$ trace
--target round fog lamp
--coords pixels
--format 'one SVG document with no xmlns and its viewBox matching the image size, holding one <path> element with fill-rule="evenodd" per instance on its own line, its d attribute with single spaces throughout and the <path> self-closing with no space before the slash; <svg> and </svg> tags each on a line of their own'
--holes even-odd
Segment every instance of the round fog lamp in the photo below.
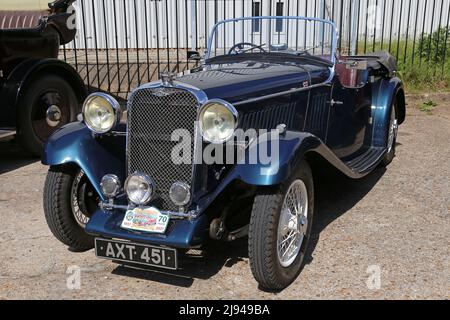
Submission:
<svg viewBox="0 0 450 320">
<path fill-rule="evenodd" d="M 190 197 L 191 197 L 190 188 L 186 183 L 180 182 L 175 182 L 171 187 L 169 193 L 170 198 L 175 205 L 179 206 L 183 206 L 189 203 Z"/>
<path fill-rule="evenodd" d="M 152 180 L 146 175 L 142 173 L 134 173 L 128 177 L 125 183 L 125 190 L 127 194 L 129 200 L 133 203 L 137 205 L 143 205 L 149 202 L 152 198 L 154 191 L 154 184 Z"/>
<path fill-rule="evenodd" d="M 119 192 L 121 187 L 119 178 L 116 175 L 112 174 L 106 174 L 101 180 L 100 186 L 104 195 L 110 198 L 115 197 Z"/>
</svg>

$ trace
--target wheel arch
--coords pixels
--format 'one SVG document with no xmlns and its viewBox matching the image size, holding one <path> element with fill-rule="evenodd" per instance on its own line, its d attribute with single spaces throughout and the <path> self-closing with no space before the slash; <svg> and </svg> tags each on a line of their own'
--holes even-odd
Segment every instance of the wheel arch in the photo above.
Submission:
<svg viewBox="0 0 450 320">
<path fill-rule="evenodd" d="M 65 80 L 69 83 L 73 90 L 77 99 L 80 104 L 83 102 L 87 95 L 87 90 L 85 85 L 83 81 L 79 75 L 74 68 L 65 62 L 57 59 L 46 59 L 42 60 L 39 60 L 32 64 L 31 69 L 26 73 L 22 79 L 19 89 L 17 93 L 17 98 L 16 102 L 18 102 L 21 96 L 25 91 L 30 84 L 40 76 L 44 74 L 53 74 L 61 76 Z"/>
<path fill-rule="evenodd" d="M 65 62 L 57 59 L 28 59 L 16 66 L 7 79 L 3 87 L 4 95 L 6 99 L 9 118 L 17 123 L 17 113 L 21 99 L 30 85 L 34 81 L 40 76 L 44 74 L 53 74 L 58 75 L 65 79 L 72 88 L 74 92 L 79 104 L 83 102 L 87 94 L 86 86 L 81 78 L 74 68 Z"/>
<path fill-rule="evenodd" d="M 401 85 L 397 90 L 395 99 L 396 103 L 396 111 L 398 122 L 399 125 L 404 123 L 406 118 L 406 98 L 404 89 Z"/>
<path fill-rule="evenodd" d="M 49 139 L 45 145 L 42 160 L 43 165 L 53 166 L 67 164 L 73 164 L 79 167 L 83 170 L 102 200 L 106 200 L 101 191 L 100 182 L 101 178 L 106 174 L 116 174 L 122 182 L 125 181 L 125 137 L 105 136 L 101 138 L 96 137 L 82 122 L 74 122 L 66 125 L 54 133 Z"/>
</svg>

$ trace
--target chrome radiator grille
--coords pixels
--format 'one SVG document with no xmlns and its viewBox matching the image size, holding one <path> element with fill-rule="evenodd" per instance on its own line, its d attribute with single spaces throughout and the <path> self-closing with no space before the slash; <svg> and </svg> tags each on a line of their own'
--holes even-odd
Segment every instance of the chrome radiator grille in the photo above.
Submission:
<svg viewBox="0 0 450 320">
<path fill-rule="evenodd" d="M 179 211 L 169 198 L 169 191 L 172 184 L 178 180 L 192 185 L 193 164 L 174 164 L 171 157 L 173 147 L 180 142 L 171 142 L 171 136 L 174 130 L 179 129 L 187 130 L 191 137 L 190 145 L 191 159 L 194 154 L 194 141 L 195 123 L 197 116 L 198 102 L 195 96 L 187 91 L 176 88 L 161 87 L 157 88 L 147 88 L 139 89 L 132 94 L 128 103 L 128 121 L 127 152 L 128 170 L 129 174 L 139 171 L 145 173 L 151 177 L 156 185 L 156 194 L 155 201 L 151 204 L 162 210 Z"/>
</svg>

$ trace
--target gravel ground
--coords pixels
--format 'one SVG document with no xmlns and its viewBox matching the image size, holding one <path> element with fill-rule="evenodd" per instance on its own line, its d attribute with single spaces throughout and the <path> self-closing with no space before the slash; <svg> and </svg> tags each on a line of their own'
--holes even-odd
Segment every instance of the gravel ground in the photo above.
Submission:
<svg viewBox="0 0 450 320">
<path fill-rule="evenodd" d="M 95 258 L 92 250 L 84 253 L 72 253 L 52 236 L 45 223 L 42 205 L 42 191 L 47 168 L 34 160 L 27 158 L 13 142 L 0 143 L 0 214 L 2 227 L 0 231 L 0 299 L 72 299 L 122 299 L 126 298 L 143 299 L 257 299 L 347 299 L 351 298 L 376 299 L 425 299 L 450 298 L 450 179 L 450 96 L 431 96 L 439 105 L 429 116 L 417 108 L 426 97 L 410 97 L 406 123 L 400 128 L 396 160 L 386 169 L 378 169 L 364 180 L 354 181 L 337 174 L 321 177 L 317 183 L 317 212 L 311 249 L 305 268 L 295 283 L 281 293 L 276 294 L 260 291 L 250 272 L 245 241 L 216 247 L 207 259 L 189 260 L 184 271 L 176 275 L 152 271 L 135 270 Z M 81 268 L 80 289 L 68 289 L 67 280 L 75 268 Z M 368 277 L 381 270 L 379 288 L 367 287 Z"/>
</svg>

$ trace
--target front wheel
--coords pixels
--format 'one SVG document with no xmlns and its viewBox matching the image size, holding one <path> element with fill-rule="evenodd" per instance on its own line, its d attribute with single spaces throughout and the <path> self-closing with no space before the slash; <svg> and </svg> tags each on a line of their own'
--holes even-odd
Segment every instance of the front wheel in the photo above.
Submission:
<svg viewBox="0 0 450 320">
<path fill-rule="evenodd" d="M 259 191 L 255 198 L 251 216 L 249 232 L 249 256 L 252 273 L 262 288 L 272 290 L 282 290 L 291 284 L 297 277 L 301 271 L 306 250 L 311 233 L 314 211 L 314 188 L 311 170 L 307 162 L 303 161 L 296 172 L 290 180 L 275 189 Z"/>
<path fill-rule="evenodd" d="M 77 251 L 84 251 L 93 248 L 94 244 L 94 238 L 86 233 L 84 229 L 90 217 L 97 208 L 98 197 L 83 171 L 74 166 L 63 165 L 50 167 L 45 183 L 44 190 L 44 211 L 46 220 L 49 227 L 54 236 L 72 250 Z"/>
</svg>

